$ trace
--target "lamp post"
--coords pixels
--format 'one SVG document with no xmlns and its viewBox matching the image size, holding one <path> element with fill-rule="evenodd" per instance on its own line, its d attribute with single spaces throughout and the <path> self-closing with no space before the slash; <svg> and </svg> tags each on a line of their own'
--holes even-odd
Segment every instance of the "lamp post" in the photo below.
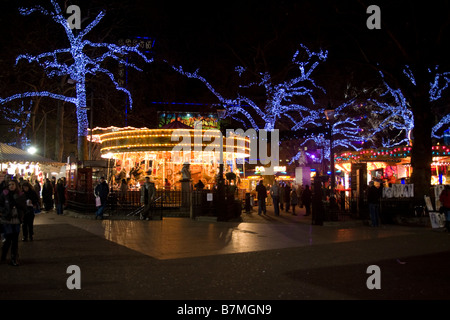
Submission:
<svg viewBox="0 0 450 320">
<path fill-rule="evenodd" d="M 219 220 L 225 220 L 227 210 L 226 206 L 225 197 L 225 191 L 224 168 L 224 163 L 223 144 L 224 132 L 222 132 L 222 123 L 220 123 L 220 146 L 219 175 L 217 181 L 217 200 L 216 205 L 217 205 L 216 209 L 217 215 Z M 218 109 L 217 112 L 219 120 L 221 121 L 225 118 L 226 110 L 224 109 Z"/>
<path fill-rule="evenodd" d="M 223 185 L 224 183 L 224 177 L 223 179 L 224 171 L 224 162 L 223 143 L 224 134 L 225 134 L 221 129 L 220 144 L 220 151 L 219 168 L 219 172 L 218 183 Z M 219 120 L 221 121 L 225 118 L 226 110 L 224 109 L 218 109 L 217 112 Z"/>
<path fill-rule="evenodd" d="M 333 196 L 334 195 L 335 185 L 335 170 L 333 146 L 333 128 L 334 114 L 334 110 L 331 106 L 330 104 L 329 104 L 327 109 L 324 111 L 326 118 L 328 122 L 328 127 L 329 131 L 328 132 L 330 144 L 330 161 L 331 179 L 331 183 L 330 188 L 331 194 L 329 195 Z"/>
</svg>

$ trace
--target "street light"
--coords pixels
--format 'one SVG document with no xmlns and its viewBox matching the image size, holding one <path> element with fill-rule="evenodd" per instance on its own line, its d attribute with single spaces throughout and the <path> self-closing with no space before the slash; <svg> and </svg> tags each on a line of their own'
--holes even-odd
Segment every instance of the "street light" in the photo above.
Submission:
<svg viewBox="0 0 450 320">
<path fill-rule="evenodd" d="M 225 181 L 223 176 L 224 174 L 224 166 L 223 143 L 223 137 L 224 133 L 223 133 L 221 129 L 220 139 L 220 150 L 219 171 L 219 175 L 217 183 L 217 206 L 216 211 L 219 219 L 223 219 L 226 215 L 226 210 L 227 210 L 225 202 Z M 217 113 L 218 117 L 221 122 L 225 118 L 226 110 L 224 109 L 217 109 Z M 220 125 L 220 129 L 224 128 Z"/>
<path fill-rule="evenodd" d="M 33 155 L 36 154 L 37 150 L 37 148 L 33 146 L 30 146 L 27 151 L 29 151 L 27 152 Z"/>
<path fill-rule="evenodd" d="M 329 132 L 328 132 L 330 143 L 330 154 L 331 184 L 330 188 L 331 193 L 330 196 L 334 196 L 335 184 L 335 173 L 334 162 L 333 141 L 333 124 L 335 112 L 330 103 L 329 102 L 328 107 L 324 112 L 328 123 Z"/>
<path fill-rule="evenodd" d="M 224 182 L 223 176 L 224 172 L 224 162 L 223 143 L 223 139 L 224 131 L 223 133 L 221 129 L 220 142 L 220 150 L 219 169 L 219 178 L 218 180 L 219 184 L 223 184 Z M 217 109 L 218 118 L 222 121 L 225 117 L 226 111 L 225 109 Z"/>
</svg>

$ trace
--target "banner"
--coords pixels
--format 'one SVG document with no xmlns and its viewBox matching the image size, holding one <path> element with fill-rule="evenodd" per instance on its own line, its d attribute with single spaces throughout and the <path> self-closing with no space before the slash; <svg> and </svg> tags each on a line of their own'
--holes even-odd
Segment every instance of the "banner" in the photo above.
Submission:
<svg viewBox="0 0 450 320">
<path fill-rule="evenodd" d="M 414 184 L 392 184 L 392 187 L 385 187 L 383 188 L 383 192 L 382 194 L 383 198 L 409 198 L 414 197 Z"/>
</svg>

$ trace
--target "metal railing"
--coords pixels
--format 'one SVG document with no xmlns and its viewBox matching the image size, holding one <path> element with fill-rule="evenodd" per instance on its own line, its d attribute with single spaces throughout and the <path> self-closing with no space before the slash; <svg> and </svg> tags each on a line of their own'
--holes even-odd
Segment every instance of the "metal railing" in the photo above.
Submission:
<svg viewBox="0 0 450 320">
<path fill-rule="evenodd" d="M 151 206 L 157 215 L 166 216 L 175 216 L 190 217 L 194 218 L 198 216 L 213 216 L 217 214 L 217 202 L 218 196 L 216 190 L 193 190 L 188 192 L 184 192 L 180 190 L 156 190 L 156 202 Z M 141 200 L 141 194 L 139 190 L 130 190 L 123 192 L 112 190 L 108 195 L 107 203 L 104 212 L 105 216 L 118 216 L 139 217 L 143 207 Z M 91 192 L 87 193 L 72 190 L 68 190 L 68 205 L 71 209 L 85 213 L 92 214 L 97 210 L 95 206 L 95 195 Z M 231 215 L 237 215 L 244 208 L 245 200 L 245 190 L 238 190 L 234 195 L 227 194 L 224 206 L 226 207 L 225 212 Z"/>
</svg>

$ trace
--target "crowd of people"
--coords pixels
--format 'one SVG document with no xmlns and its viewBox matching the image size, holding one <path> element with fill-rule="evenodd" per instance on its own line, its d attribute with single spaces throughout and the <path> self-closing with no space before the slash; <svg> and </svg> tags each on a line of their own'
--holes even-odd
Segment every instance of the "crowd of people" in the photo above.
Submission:
<svg viewBox="0 0 450 320">
<path fill-rule="evenodd" d="M 274 206 L 274 214 L 278 217 L 283 210 L 287 213 L 292 212 L 293 215 L 297 215 L 295 211 L 297 206 L 301 208 L 305 207 L 305 216 L 311 215 L 312 194 L 309 185 L 301 186 L 295 186 L 294 184 L 283 181 L 279 182 L 275 180 L 274 184 L 266 187 L 263 183 L 263 180 L 260 180 L 255 189 L 258 201 L 258 215 L 266 214 L 266 204 L 268 203 Z"/>
<path fill-rule="evenodd" d="M 53 176 L 51 180 L 47 178 L 42 188 L 38 180 L 33 183 L 20 177 L 6 175 L 4 180 L 0 184 L 0 231 L 2 246 L 0 262 L 4 262 L 10 253 L 10 264 L 14 266 L 18 266 L 18 247 L 20 231 L 22 230 L 22 241 L 33 241 L 34 231 L 34 222 L 35 214 L 40 213 L 42 207 L 47 211 L 52 210 L 56 205 L 57 214 L 62 214 L 66 203 L 66 187 L 65 178 L 61 178 L 57 180 Z"/>
</svg>

